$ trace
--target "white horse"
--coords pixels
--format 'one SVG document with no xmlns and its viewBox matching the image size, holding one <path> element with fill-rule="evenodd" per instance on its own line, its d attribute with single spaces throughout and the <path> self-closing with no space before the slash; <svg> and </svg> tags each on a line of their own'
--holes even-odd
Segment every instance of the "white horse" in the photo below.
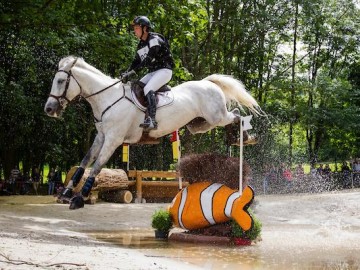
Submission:
<svg viewBox="0 0 360 270">
<path fill-rule="evenodd" d="M 83 175 L 85 168 L 93 164 L 90 174 L 82 188 L 81 193 L 71 198 L 70 209 L 76 209 L 84 206 L 84 198 L 89 195 L 96 176 L 109 159 L 117 147 L 125 143 L 133 144 L 139 142 L 144 131 L 139 125 L 144 121 L 144 112 L 136 106 L 133 100 L 130 87 L 118 79 L 114 79 L 104 74 L 80 58 L 69 56 L 59 61 L 59 69 L 54 77 L 51 92 L 44 109 L 49 116 L 58 117 L 70 101 L 78 96 L 82 96 L 90 103 L 96 123 L 97 135 L 91 147 L 61 196 L 71 197 L 73 188 L 77 185 Z M 257 102 L 245 89 L 242 83 L 230 76 L 214 74 L 200 81 L 189 81 L 172 88 L 174 99 L 171 104 L 158 108 L 156 118 L 158 125 L 157 130 L 151 130 L 147 135 L 153 138 L 159 138 L 172 132 L 186 125 L 192 134 L 206 132 L 217 126 L 224 126 L 234 122 L 238 123 L 240 119 L 239 108 L 229 112 L 227 108 L 227 102 L 234 101 L 240 106 L 247 107 L 253 114 L 259 114 L 261 110 Z"/>
</svg>

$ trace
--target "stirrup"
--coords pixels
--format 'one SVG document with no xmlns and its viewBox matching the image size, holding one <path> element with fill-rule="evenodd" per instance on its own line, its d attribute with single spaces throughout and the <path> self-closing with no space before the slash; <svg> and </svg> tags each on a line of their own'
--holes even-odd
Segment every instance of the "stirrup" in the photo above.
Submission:
<svg viewBox="0 0 360 270">
<path fill-rule="evenodd" d="M 147 117 L 144 122 L 145 123 L 140 124 L 139 126 L 147 130 L 152 130 L 157 129 L 157 122 L 150 117 Z"/>
</svg>

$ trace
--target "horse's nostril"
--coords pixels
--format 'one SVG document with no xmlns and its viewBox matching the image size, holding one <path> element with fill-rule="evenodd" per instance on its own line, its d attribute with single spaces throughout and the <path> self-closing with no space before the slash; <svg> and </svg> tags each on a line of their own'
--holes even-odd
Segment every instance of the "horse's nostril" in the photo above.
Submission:
<svg viewBox="0 0 360 270">
<path fill-rule="evenodd" d="M 53 110 L 49 107 L 47 107 L 45 111 L 47 112 L 45 113 L 49 113 Z"/>
</svg>

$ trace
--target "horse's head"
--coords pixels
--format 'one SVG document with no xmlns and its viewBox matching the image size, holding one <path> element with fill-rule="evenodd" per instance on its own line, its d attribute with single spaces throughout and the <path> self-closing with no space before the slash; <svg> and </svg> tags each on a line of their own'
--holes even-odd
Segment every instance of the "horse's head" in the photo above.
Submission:
<svg viewBox="0 0 360 270">
<path fill-rule="evenodd" d="M 54 117 L 58 117 L 66 107 L 68 103 L 81 93 L 81 88 L 78 82 L 74 76 L 72 72 L 72 68 L 76 65 L 77 58 L 70 56 L 63 59 L 59 62 L 59 68 L 53 80 L 51 91 L 48 99 L 45 105 L 44 111 L 50 116 Z"/>
</svg>

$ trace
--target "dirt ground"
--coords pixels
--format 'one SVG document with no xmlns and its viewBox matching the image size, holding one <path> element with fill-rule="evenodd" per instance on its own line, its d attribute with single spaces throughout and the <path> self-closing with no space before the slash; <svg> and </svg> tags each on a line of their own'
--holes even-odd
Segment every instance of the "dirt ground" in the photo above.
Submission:
<svg viewBox="0 0 360 270">
<path fill-rule="evenodd" d="M 87 269 L 91 270 L 134 269 L 138 270 L 173 269 L 201 269 L 212 270 L 225 269 L 229 270 L 242 269 L 360 269 L 360 206 L 360 189 L 318 194 L 280 195 L 255 196 L 255 203 L 252 207 L 256 215 L 263 224 L 262 241 L 245 248 L 221 247 L 167 243 L 154 245 L 145 239 L 143 246 L 116 243 L 108 240 L 121 230 L 130 236 L 119 238 L 124 242 L 139 241 L 135 234 L 153 236 L 151 225 L 151 217 L 155 210 L 167 208 L 168 204 L 120 204 L 100 202 L 78 210 L 69 210 L 68 205 L 56 204 L 53 196 L 0 196 L 0 269 L 12 270 L 53 269 Z"/>
<path fill-rule="evenodd" d="M 109 231 L 122 229 L 149 230 L 152 215 L 155 209 L 165 208 L 166 204 L 116 204 L 99 202 L 94 205 L 87 205 L 82 209 L 74 211 L 68 209 L 68 205 L 54 203 L 54 196 L 0 196 L 0 269 L 14 269 L 19 270 L 24 269 L 102 269 L 106 270 L 119 269 L 198 269 L 185 263 L 181 263 L 158 257 L 148 257 L 136 250 L 123 248 L 105 242 L 101 242 L 88 235 L 87 231 Z"/>
</svg>

